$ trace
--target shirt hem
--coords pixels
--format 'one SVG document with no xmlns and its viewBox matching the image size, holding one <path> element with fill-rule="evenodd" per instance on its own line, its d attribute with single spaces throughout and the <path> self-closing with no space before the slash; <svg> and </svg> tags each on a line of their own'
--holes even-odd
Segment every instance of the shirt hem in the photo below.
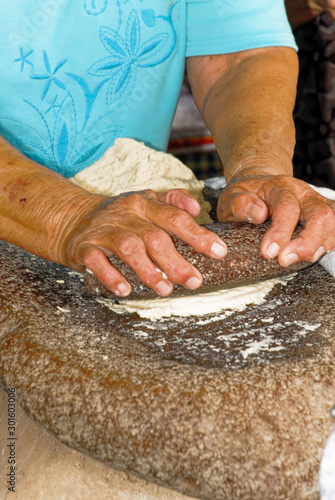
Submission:
<svg viewBox="0 0 335 500">
<path fill-rule="evenodd" d="M 298 49 L 292 36 L 284 36 L 281 34 L 278 36 L 273 36 L 273 33 L 270 38 L 269 35 L 251 36 L 244 36 L 237 39 L 228 38 L 224 38 L 217 40 L 213 43 L 207 44 L 204 46 L 202 42 L 193 42 L 188 44 L 186 51 L 186 57 L 200 56 L 205 55 L 213 55 L 233 53 L 251 49 L 280 46 L 292 48 L 297 51 Z"/>
</svg>

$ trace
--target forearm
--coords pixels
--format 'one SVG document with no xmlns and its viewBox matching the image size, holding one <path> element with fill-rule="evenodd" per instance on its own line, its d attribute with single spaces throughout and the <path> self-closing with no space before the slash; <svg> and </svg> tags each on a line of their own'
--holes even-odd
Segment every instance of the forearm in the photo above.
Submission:
<svg viewBox="0 0 335 500">
<path fill-rule="evenodd" d="M 252 57 L 245 57 L 233 64 L 211 87 L 203 102 L 203 115 L 207 125 L 212 132 L 216 146 L 223 162 L 225 176 L 228 181 L 234 176 L 245 173 L 250 175 L 257 174 L 292 175 L 292 159 L 295 141 L 295 133 L 292 115 L 295 100 L 298 66 L 296 53 L 291 49 L 276 48 L 254 51 Z"/>
<path fill-rule="evenodd" d="M 10 242 L 30 252 L 50 260 L 63 264 L 62 247 L 61 242 L 66 236 L 67 228 L 69 224 L 73 225 L 77 216 L 90 211 L 100 204 L 103 197 L 89 195 L 86 191 L 80 188 L 58 174 L 30 160 L 21 154 L 3 139 L 0 137 L 0 173 L 1 183 L 0 206 L 0 238 Z"/>
<path fill-rule="evenodd" d="M 220 221 L 238 220 L 259 224 L 271 217 L 271 226 L 263 238 L 260 248 L 262 255 L 268 259 L 276 258 L 283 267 L 301 260 L 316 261 L 323 253 L 335 248 L 335 205 L 314 191 L 309 185 L 292 177 L 292 160 L 295 138 L 292 116 L 295 99 L 298 66 L 296 53 L 290 48 L 267 48 L 213 57 L 193 58 L 188 61 L 188 69 L 194 97 L 212 133 L 224 165 L 224 172 L 228 184 L 219 197 L 217 212 Z M 299 237 L 291 240 L 295 227 L 299 222 L 303 222 L 305 226 Z"/>
<path fill-rule="evenodd" d="M 111 198 L 89 193 L 57 174 L 19 154 L 14 148 L 0 138 L 0 237 L 41 257 L 80 271 L 88 269 L 95 274 L 100 281 L 116 295 L 125 297 L 131 292 L 131 286 L 119 270 L 112 266 L 107 257 L 114 253 L 133 269 L 144 283 L 159 295 L 166 296 L 172 292 L 174 282 L 193 290 L 201 285 L 202 277 L 199 271 L 178 253 L 168 233 L 174 234 L 198 251 L 218 259 L 223 258 L 227 251 L 226 245 L 217 235 L 196 223 L 193 217 L 199 213 L 199 204 L 184 190 L 171 190 L 161 193 L 148 190 L 116 196 Z"/>
</svg>

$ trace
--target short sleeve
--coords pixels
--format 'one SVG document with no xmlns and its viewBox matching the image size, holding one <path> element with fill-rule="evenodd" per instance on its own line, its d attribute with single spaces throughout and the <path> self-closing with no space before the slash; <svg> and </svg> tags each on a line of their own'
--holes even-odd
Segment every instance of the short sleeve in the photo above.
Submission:
<svg viewBox="0 0 335 500">
<path fill-rule="evenodd" d="M 283 0 L 186 0 L 187 6 L 187 28 L 186 57 L 236 52 L 249 49 L 271 46 L 287 46 L 296 49 L 296 45 L 287 18 Z"/>
</svg>

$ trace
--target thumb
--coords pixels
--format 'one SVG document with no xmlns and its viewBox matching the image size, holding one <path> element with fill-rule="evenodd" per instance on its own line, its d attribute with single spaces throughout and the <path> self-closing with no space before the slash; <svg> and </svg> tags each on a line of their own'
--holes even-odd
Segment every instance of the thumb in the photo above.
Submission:
<svg viewBox="0 0 335 500">
<path fill-rule="evenodd" d="M 172 189 L 164 193 L 160 193 L 156 192 L 157 199 L 162 202 L 168 204 L 185 211 L 194 217 L 198 216 L 201 210 L 199 202 L 189 193 L 183 189 Z"/>
<path fill-rule="evenodd" d="M 266 204 L 254 193 L 244 192 L 237 192 L 228 188 L 222 192 L 218 202 L 217 213 L 218 219 L 221 221 L 236 221 L 236 220 L 248 222 L 255 224 L 263 223 L 269 217 L 269 211 Z"/>
</svg>

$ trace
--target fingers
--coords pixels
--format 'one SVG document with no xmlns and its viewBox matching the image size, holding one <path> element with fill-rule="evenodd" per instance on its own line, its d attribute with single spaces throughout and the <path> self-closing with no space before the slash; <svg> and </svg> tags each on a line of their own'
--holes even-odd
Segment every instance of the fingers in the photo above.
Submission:
<svg viewBox="0 0 335 500">
<path fill-rule="evenodd" d="M 256 224 L 262 223 L 271 215 L 272 221 L 271 227 L 267 232 L 261 243 L 261 251 L 264 257 L 270 259 L 276 257 L 289 243 L 296 226 L 300 218 L 300 206 L 296 197 L 284 186 L 278 185 L 265 181 L 257 184 L 253 181 L 248 185 L 248 189 L 255 189 L 257 193 L 243 191 L 241 185 L 233 186 L 222 193 L 220 203 L 218 209 L 218 213 L 220 220 L 240 220 Z"/>
<path fill-rule="evenodd" d="M 259 176 L 235 181 L 224 190 L 218 203 L 218 215 L 220 220 L 242 220 L 255 223 L 263 222 L 266 218 L 271 216 L 272 220 L 271 226 L 261 242 L 261 251 L 263 256 L 268 259 L 277 258 L 279 263 L 285 267 L 296 262 L 303 260 L 315 261 L 325 253 L 335 248 L 335 203 L 328 200 L 319 194 L 304 182 L 288 176 Z M 291 240 L 294 231 L 299 221 L 305 226 L 298 238 Z"/>
<path fill-rule="evenodd" d="M 269 205 L 272 217 L 272 221 L 270 229 L 268 230 L 261 243 L 261 252 L 264 257 L 268 259 L 274 258 L 284 251 L 291 240 L 292 236 L 301 216 L 301 209 L 300 204 L 296 196 L 287 187 L 279 186 L 272 186 L 268 183 L 263 186 L 259 193 L 262 198 L 266 199 Z"/>
<path fill-rule="evenodd" d="M 286 266 L 291 264 L 300 260 L 307 260 L 313 262 L 317 260 L 326 252 L 333 249 L 334 245 L 335 225 L 335 217 L 333 211 L 326 201 L 315 198 L 314 203 L 310 202 L 304 206 L 304 216 L 305 226 L 299 237 L 291 241 L 282 252 L 278 255 L 278 261 L 281 265 Z"/>
<path fill-rule="evenodd" d="M 293 179 L 287 185 L 272 188 L 266 183 L 263 192 L 259 195 L 267 197 L 272 213 L 272 223 L 261 244 L 261 251 L 264 257 L 269 258 L 277 257 L 279 264 L 285 267 L 302 260 L 307 260 L 313 262 L 330 249 L 331 241 L 326 242 L 335 232 L 335 217 L 332 209 L 325 198 L 321 196 L 306 184 Z M 298 238 L 291 240 L 295 228 L 299 221 L 305 225 Z"/>
<path fill-rule="evenodd" d="M 201 286 L 202 282 L 202 277 L 200 273 L 192 264 L 187 261 L 177 252 L 173 243 L 169 235 L 162 230 L 145 221 L 139 220 L 137 224 L 136 235 L 128 233 L 121 235 L 119 231 L 113 238 L 113 250 L 123 261 L 130 265 L 142 281 L 160 295 L 166 296 L 172 292 L 173 287 L 172 283 L 176 283 L 193 290 Z"/>
<path fill-rule="evenodd" d="M 131 291 L 131 286 L 118 270 L 111 265 L 103 251 L 93 246 L 83 246 L 82 251 L 78 250 L 86 269 L 94 274 L 97 278 L 103 284 L 116 295 L 121 297 L 125 297 L 129 295 Z"/>
<path fill-rule="evenodd" d="M 83 234 L 77 231 L 75 238 L 77 245 L 71 242 L 72 253 L 76 253 L 74 260 L 79 261 L 88 269 L 95 274 L 98 279 L 115 294 L 125 298 L 131 291 L 131 286 L 118 270 L 111 265 L 106 256 L 113 253 L 131 267 L 145 285 L 153 289 L 158 295 L 167 296 L 173 291 L 173 282 L 192 290 L 202 286 L 202 274 L 178 253 L 168 233 L 174 233 L 198 251 L 216 258 L 223 258 L 227 252 L 226 245 L 218 236 L 197 224 L 190 213 L 198 214 L 199 204 L 187 193 L 174 190 L 164 194 L 158 194 L 148 191 L 120 196 L 105 203 L 99 207 L 86 219 Z M 189 213 L 158 200 L 164 200 L 176 205 L 187 207 Z"/>
<path fill-rule="evenodd" d="M 109 263 L 106 254 L 115 254 L 132 268 L 145 285 L 152 289 L 160 296 L 169 296 L 173 289 L 173 283 L 178 283 L 192 290 L 202 286 L 202 277 L 200 272 L 178 254 L 170 237 L 163 231 L 146 222 L 138 221 L 136 231 L 141 237 L 133 232 L 122 231 L 115 229 L 111 229 L 108 235 L 109 243 L 103 238 L 95 240 L 95 246 L 85 247 L 82 251 L 82 258 L 87 269 L 94 273 L 97 278 L 115 294 L 125 298 L 131 291 L 131 287 L 122 274 Z M 102 245 L 109 247 L 111 251 L 103 250 Z"/>
<path fill-rule="evenodd" d="M 307 260 L 313 262 L 317 260 L 327 251 L 331 249 L 332 244 L 335 233 L 335 215 L 326 198 L 320 195 L 306 184 L 292 179 L 290 189 L 287 188 L 283 191 L 275 188 L 267 195 L 272 209 L 272 223 L 261 244 L 261 250 L 264 257 L 269 258 L 277 257 L 280 265 L 286 267 L 298 261 Z M 298 238 L 290 240 L 298 221 L 305 225 Z"/>
<path fill-rule="evenodd" d="M 162 271 L 155 266 L 146 253 L 142 241 L 131 235 L 125 234 L 116 241 L 117 252 L 122 260 L 131 266 L 145 284 L 156 292 L 159 296 L 167 296 L 173 291 L 173 284 L 163 275 Z M 82 258 L 87 270 L 95 275 L 97 279 L 116 295 L 122 297 L 128 296 L 131 292 L 131 285 L 117 269 L 111 265 L 105 254 L 105 250 L 92 246 L 87 246 L 82 252 Z"/>
<path fill-rule="evenodd" d="M 256 193 L 246 191 L 239 187 L 233 188 L 235 187 L 230 188 L 224 189 L 221 195 L 218 204 L 217 213 L 219 221 L 229 221 L 238 220 L 258 224 L 262 223 L 267 219 L 269 212 L 267 205 L 262 201 Z"/>
<path fill-rule="evenodd" d="M 191 215 L 174 207 L 162 203 L 153 199 L 150 204 L 146 204 L 144 214 L 146 219 L 153 223 L 154 225 L 159 227 L 174 234 L 190 245 L 196 251 L 208 255 L 213 258 L 220 259 L 225 257 L 227 253 L 227 247 L 222 239 L 212 232 L 197 224 Z M 170 192 L 165 194 L 169 197 L 170 193 L 175 194 Z M 191 196 L 190 201 L 195 200 Z M 165 197 L 159 199 L 170 199 Z"/>
<path fill-rule="evenodd" d="M 158 201 L 174 206 L 178 208 L 187 212 L 194 217 L 198 216 L 201 210 L 199 202 L 185 190 L 181 189 L 174 189 L 164 193 L 152 193 Z"/>
</svg>

